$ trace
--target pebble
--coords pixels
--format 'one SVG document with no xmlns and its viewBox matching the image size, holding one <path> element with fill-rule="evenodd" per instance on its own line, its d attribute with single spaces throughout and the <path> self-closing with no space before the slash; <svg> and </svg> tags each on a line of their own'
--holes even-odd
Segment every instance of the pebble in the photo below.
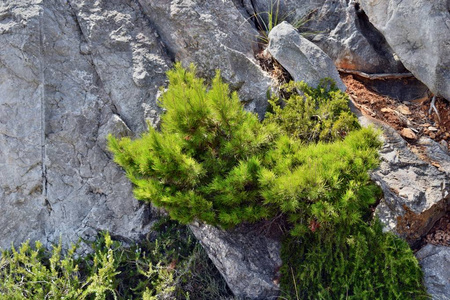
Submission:
<svg viewBox="0 0 450 300">
<path fill-rule="evenodd" d="M 417 137 L 415 133 L 409 128 L 403 128 L 401 132 L 400 133 L 402 136 L 408 139 L 412 139 L 413 140 L 417 139 Z"/>
<path fill-rule="evenodd" d="M 410 111 L 409 107 L 408 107 L 405 105 L 399 105 L 397 108 L 397 110 L 401 113 L 405 115 L 411 115 L 411 111 Z"/>
<path fill-rule="evenodd" d="M 435 127 L 431 126 L 427 128 L 429 129 L 427 130 L 432 131 L 437 131 L 439 130 Z"/>
</svg>

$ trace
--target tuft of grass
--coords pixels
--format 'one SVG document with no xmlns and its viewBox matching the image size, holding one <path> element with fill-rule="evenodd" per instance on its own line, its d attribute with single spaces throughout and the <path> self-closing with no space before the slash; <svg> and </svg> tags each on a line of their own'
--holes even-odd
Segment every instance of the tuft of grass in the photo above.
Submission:
<svg viewBox="0 0 450 300">
<path fill-rule="evenodd" d="M 254 19 L 256 25 L 260 33 L 258 38 L 262 44 L 267 44 L 270 42 L 268 37 L 273 28 L 284 21 L 288 21 L 292 17 L 294 12 L 292 11 L 285 14 L 280 14 L 280 0 L 269 0 L 268 3 L 268 10 L 263 12 L 255 13 L 249 18 Z M 291 24 L 294 28 L 298 30 L 305 26 L 311 19 L 309 16 L 313 13 L 311 12 L 304 17 L 291 22 Z M 303 35 L 307 35 L 312 33 L 305 32 L 307 33 L 302 33 Z"/>
</svg>

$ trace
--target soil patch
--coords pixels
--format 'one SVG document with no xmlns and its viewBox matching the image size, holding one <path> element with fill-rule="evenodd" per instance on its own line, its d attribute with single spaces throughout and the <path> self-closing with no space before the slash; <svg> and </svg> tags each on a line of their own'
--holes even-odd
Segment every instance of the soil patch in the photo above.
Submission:
<svg viewBox="0 0 450 300">
<path fill-rule="evenodd" d="M 437 221 L 433 227 L 424 239 L 425 242 L 430 244 L 437 245 L 450 246 L 450 211 L 449 211 L 438 221 Z"/>
<path fill-rule="evenodd" d="M 402 102 L 398 100 L 382 95 L 371 90 L 366 87 L 352 75 L 342 75 L 341 77 L 348 89 L 347 91 L 352 98 L 359 109 L 365 114 L 382 121 L 388 124 L 399 132 L 411 146 L 415 146 L 415 141 L 422 136 L 427 136 L 436 141 L 444 145 L 450 150 L 449 146 L 450 140 L 450 103 L 444 99 L 437 97 L 435 103 L 439 116 L 434 109 L 429 113 L 431 97 L 427 97 L 423 99 Z"/>
</svg>

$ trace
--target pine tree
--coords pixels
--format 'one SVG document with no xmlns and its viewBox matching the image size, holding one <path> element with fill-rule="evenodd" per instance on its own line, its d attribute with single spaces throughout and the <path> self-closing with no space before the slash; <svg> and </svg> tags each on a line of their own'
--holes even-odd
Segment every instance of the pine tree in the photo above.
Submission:
<svg viewBox="0 0 450 300">
<path fill-rule="evenodd" d="M 139 140 L 109 138 L 109 148 L 114 154 L 115 161 L 125 169 L 128 177 L 133 183 L 135 197 L 165 209 L 173 219 L 186 223 L 196 220 L 219 226 L 226 229 L 244 222 L 253 222 L 282 214 L 289 220 L 290 234 L 283 243 L 282 287 L 288 297 L 300 297 L 306 299 L 338 299 L 348 297 L 356 299 L 370 299 L 419 298 L 425 294 L 417 261 L 406 244 L 391 234 L 383 233 L 379 224 L 371 219 L 369 208 L 379 196 L 379 189 L 370 180 L 369 171 L 378 165 L 377 151 L 381 144 L 376 131 L 371 128 L 360 128 L 356 118 L 348 109 L 348 97 L 327 80 L 314 89 L 303 83 L 291 83 L 284 87 L 289 99 L 271 99 L 272 110 L 261 123 L 255 114 L 244 111 L 236 93 L 231 93 L 218 71 L 209 89 L 195 74 L 195 67 L 191 65 L 187 71 L 177 63 L 174 69 L 168 72 L 169 84 L 161 99 L 161 105 L 165 112 L 161 118 L 161 131 L 151 128 Z M 389 263 L 389 272 L 382 269 Z"/>
</svg>

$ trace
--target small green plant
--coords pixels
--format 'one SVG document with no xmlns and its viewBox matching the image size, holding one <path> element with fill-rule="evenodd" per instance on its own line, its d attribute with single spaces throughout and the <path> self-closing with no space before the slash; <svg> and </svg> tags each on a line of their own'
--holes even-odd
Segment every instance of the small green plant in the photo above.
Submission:
<svg viewBox="0 0 450 300">
<path fill-rule="evenodd" d="M 291 18 L 294 12 L 290 12 L 282 15 L 280 13 L 280 0 L 271 0 L 267 2 L 268 10 L 263 12 L 253 14 L 251 17 L 255 20 L 256 25 L 259 30 L 260 34 L 258 38 L 263 44 L 267 44 L 270 42 L 268 37 L 273 28 L 284 21 L 286 21 Z M 291 24 L 294 28 L 299 29 L 303 27 L 303 26 L 311 20 L 307 17 L 311 14 L 309 14 L 305 17 L 294 21 Z"/>
<path fill-rule="evenodd" d="M 223 83 L 218 72 L 213 81 L 211 89 L 207 89 L 202 80 L 195 76 L 195 69 L 192 65 L 188 71 L 184 69 L 177 63 L 174 69 L 168 72 L 169 85 L 161 100 L 161 105 L 166 111 L 161 118 L 161 132 L 151 129 L 139 139 L 133 141 L 127 138 L 119 140 L 109 136 L 109 148 L 114 154 L 114 160 L 126 170 L 128 178 L 135 184 L 134 194 L 137 199 L 148 201 L 159 207 L 164 207 L 172 218 L 186 224 L 196 219 L 227 228 L 237 225 L 244 221 L 251 222 L 270 217 L 272 213 L 270 206 L 262 206 L 259 177 L 262 168 L 261 158 L 277 136 L 274 126 L 263 126 L 255 115 L 244 111 L 236 93 L 231 94 L 227 85 Z"/>
<path fill-rule="evenodd" d="M 77 245 L 74 246 L 63 256 L 61 242 L 50 251 L 45 250 L 40 242 L 36 242 L 34 248 L 27 242 L 23 243 L 18 251 L 14 248 L 2 252 L 0 263 L 0 299 L 74 299 L 146 299 L 150 300 L 167 298 L 184 299 L 217 299 L 231 295 L 224 281 L 203 250 L 186 227 L 163 217 L 155 226 L 154 230 L 159 233 L 155 238 L 131 247 L 124 247 L 120 242 L 112 240 L 108 233 L 103 233 L 91 244 L 93 252 L 85 257 L 76 258 Z"/>
<path fill-rule="evenodd" d="M 109 138 L 109 148 L 114 154 L 114 160 L 125 169 L 128 177 L 135 185 L 134 193 L 137 199 L 148 201 L 167 210 L 172 218 L 183 223 L 199 220 L 226 228 L 245 222 L 252 222 L 269 218 L 281 211 L 290 215 L 296 226 L 304 228 L 305 222 L 318 218 L 331 224 L 333 217 L 325 218 L 325 215 L 338 216 L 338 207 L 334 207 L 331 201 L 342 206 L 359 202 L 355 200 L 360 193 L 370 193 L 368 170 L 377 165 L 377 135 L 372 129 L 364 129 L 350 133 L 337 144 L 313 143 L 307 146 L 300 144 L 286 129 L 286 123 L 290 121 L 277 107 L 266 123 L 260 123 L 255 115 L 244 111 L 235 93 L 230 95 L 227 85 L 222 82 L 218 73 L 208 91 L 202 80 L 195 77 L 195 69 L 185 70 L 178 63 L 174 70 L 168 72 L 169 86 L 160 103 L 167 112 L 162 116 L 161 132 L 152 129 L 137 140 Z M 320 103 L 321 107 L 330 108 L 330 121 L 323 115 L 323 120 L 326 125 L 312 142 L 318 140 L 330 141 L 334 132 L 327 134 L 335 124 L 334 120 L 341 121 L 349 130 L 353 129 L 353 119 L 342 121 L 340 116 L 348 114 L 342 107 L 342 93 L 333 90 Z M 303 118 L 309 118 L 318 113 L 310 107 L 303 112 Z M 313 94 L 326 93 L 319 88 L 309 90 Z M 326 101 L 333 97 L 331 107 Z M 304 131 L 309 132 L 311 128 L 305 127 Z M 372 201 L 373 197 L 367 197 L 368 201 Z M 326 208 L 326 213 L 318 214 Z"/>
<path fill-rule="evenodd" d="M 281 287 L 284 298 L 293 299 L 417 299 L 430 299 L 423 285 L 421 269 L 417 261 L 407 243 L 391 233 L 383 233 L 381 223 L 375 219 L 370 226 L 365 223 L 356 224 L 350 227 L 342 226 L 327 234 L 322 231 L 310 232 L 300 237 L 288 237 L 283 242 L 281 255 L 283 260 Z"/>
<path fill-rule="evenodd" d="M 61 256 L 61 242 L 49 253 L 45 250 L 40 242 L 36 242 L 34 248 L 30 246 L 29 242 L 25 242 L 18 251 L 13 247 L 8 251 L 3 251 L 0 266 L 0 295 L 8 299 L 105 299 L 109 296 L 118 299 L 114 287 L 114 279 L 117 274 L 110 236 L 106 234 L 104 238 L 105 244 L 103 251 L 96 253 L 88 272 L 82 276 L 80 272 L 80 262 L 73 257 L 77 246 L 72 247 L 64 257 Z"/>
<path fill-rule="evenodd" d="M 303 82 L 296 82 L 292 81 L 280 87 L 282 93 L 289 96 L 289 98 L 281 100 L 277 97 L 273 97 L 269 102 L 271 112 L 267 113 L 265 122 L 275 123 L 276 125 L 281 127 L 284 132 L 293 138 L 307 143 L 330 142 L 343 139 L 350 132 L 361 128 L 356 117 L 349 109 L 349 100 L 347 95 L 339 90 L 331 79 L 326 78 L 321 80 L 317 88 L 312 88 Z"/>
</svg>

